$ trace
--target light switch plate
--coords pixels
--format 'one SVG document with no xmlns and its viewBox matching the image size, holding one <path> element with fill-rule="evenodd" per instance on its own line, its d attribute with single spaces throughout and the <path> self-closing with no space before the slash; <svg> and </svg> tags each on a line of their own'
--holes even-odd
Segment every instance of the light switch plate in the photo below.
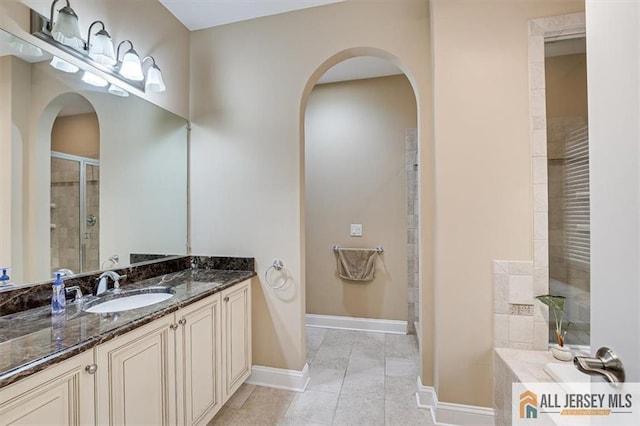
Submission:
<svg viewBox="0 0 640 426">
<path fill-rule="evenodd" d="M 363 233 L 363 228 L 362 224 L 351 224 L 350 227 L 350 236 L 355 237 L 362 237 Z"/>
</svg>

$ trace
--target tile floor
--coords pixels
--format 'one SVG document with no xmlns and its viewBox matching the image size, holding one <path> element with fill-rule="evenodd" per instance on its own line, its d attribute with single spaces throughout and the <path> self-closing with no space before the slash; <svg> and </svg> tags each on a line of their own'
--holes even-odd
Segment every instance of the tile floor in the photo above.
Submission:
<svg viewBox="0 0 640 426">
<path fill-rule="evenodd" d="M 305 392 L 300 393 L 245 384 L 238 391 L 222 408 L 209 425 L 290 425 L 301 426 L 324 425 L 361 425 L 365 426 L 385 425 L 394 426 L 433 425 L 432 420 L 427 410 L 417 408 L 415 396 L 416 382 L 419 372 L 417 343 L 414 335 L 398 335 L 362 332 L 307 327 L 307 361 L 310 366 L 310 382 Z"/>
</svg>

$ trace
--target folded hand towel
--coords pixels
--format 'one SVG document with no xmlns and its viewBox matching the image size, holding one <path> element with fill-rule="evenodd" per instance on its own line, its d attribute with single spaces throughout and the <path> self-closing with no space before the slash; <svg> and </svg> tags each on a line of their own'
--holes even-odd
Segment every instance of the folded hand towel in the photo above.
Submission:
<svg viewBox="0 0 640 426">
<path fill-rule="evenodd" d="M 339 249 L 336 257 L 337 263 L 337 269 L 340 277 L 348 280 L 359 281 L 372 281 L 375 277 L 375 256 L 378 252 L 374 249 L 370 250 L 366 249 Z"/>
</svg>

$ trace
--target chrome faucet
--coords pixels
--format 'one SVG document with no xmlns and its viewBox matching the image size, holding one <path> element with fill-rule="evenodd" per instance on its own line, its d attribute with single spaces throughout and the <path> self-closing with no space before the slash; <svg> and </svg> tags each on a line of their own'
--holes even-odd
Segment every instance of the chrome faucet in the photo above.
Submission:
<svg viewBox="0 0 640 426">
<path fill-rule="evenodd" d="M 97 279 L 97 283 L 93 293 L 97 296 L 107 291 L 109 277 L 113 282 L 113 292 L 120 292 L 120 280 L 124 280 L 128 277 L 125 275 L 120 276 L 117 272 L 110 270 L 102 273 Z"/>
<path fill-rule="evenodd" d="M 583 373 L 590 375 L 601 375 L 605 377 L 607 381 L 614 384 L 624 382 L 625 380 L 625 373 L 622 362 L 614 351 L 606 347 L 601 347 L 596 353 L 596 357 L 574 357 L 573 362 L 577 369 Z"/>
<path fill-rule="evenodd" d="M 84 297 L 81 288 L 78 286 L 73 286 L 69 287 L 65 287 L 65 293 L 69 293 L 74 292 L 74 297 L 73 302 L 78 302 L 82 301 L 83 297 Z"/>
<path fill-rule="evenodd" d="M 63 277 L 69 277 L 75 274 L 74 273 L 72 270 L 66 268 L 62 268 L 53 272 L 53 277 L 56 277 L 56 274 L 60 274 Z"/>
</svg>

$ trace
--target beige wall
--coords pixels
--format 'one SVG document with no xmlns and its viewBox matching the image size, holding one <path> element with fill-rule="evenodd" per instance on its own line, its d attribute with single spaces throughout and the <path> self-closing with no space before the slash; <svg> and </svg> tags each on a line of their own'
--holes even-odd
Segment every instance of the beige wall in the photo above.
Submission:
<svg viewBox="0 0 640 426">
<path fill-rule="evenodd" d="M 122 40 L 131 39 L 139 56 L 153 55 L 162 71 L 167 88 L 167 92 L 145 94 L 136 89 L 130 89 L 134 93 L 184 118 L 188 117 L 189 65 L 189 31 L 157 0 L 116 1 L 111 0 L 76 0 L 71 2 L 72 7 L 79 16 L 81 33 L 86 37 L 89 25 L 96 20 L 103 20 L 116 45 Z M 29 8 L 17 0 L 1 0 L 0 5 L 0 27 L 36 45 L 52 52 L 53 47 L 37 39 L 29 34 Z M 24 0 L 24 3 L 45 16 L 49 16 L 51 1 Z M 62 52 L 58 52 L 59 56 L 71 62 L 78 61 Z"/>
<path fill-rule="evenodd" d="M 305 236 L 303 120 L 306 98 L 317 78 L 338 61 L 359 54 L 378 54 L 393 59 L 406 72 L 417 94 L 419 138 L 429 131 L 431 113 L 430 88 L 428 4 L 422 0 L 409 0 L 397 2 L 372 2 L 350 1 L 194 32 L 191 38 L 191 94 L 192 143 L 191 160 L 192 240 L 194 253 L 255 256 L 260 278 L 276 257 L 282 259 L 291 277 L 290 286 L 281 290 L 270 289 L 261 279 L 254 282 L 254 364 L 300 370 L 305 364 L 304 332 L 305 292 Z M 425 143 L 422 162 L 432 172 L 431 151 Z M 422 202 L 429 203 L 433 194 L 425 190 L 421 195 Z M 428 369 L 425 383 L 430 383 L 431 363 L 426 361 Z M 427 226 L 423 241 L 429 240 L 431 227 Z M 431 259 L 428 247 L 425 259 Z"/>
<path fill-rule="evenodd" d="M 99 158 L 100 147 L 98 119 L 96 113 L 88 113 L 76 115 L 57 117 L 53 125 L 51 136 L 51 150 L 95 159 Z"/>
<path fill-rule="evenodd" d="M 405 138 L 405 129 L 416 127 L 416 105 L 413 90 L 405 75 L 315 86 L 308 100 L 305 119 L 306 223 L 306 313 L 400 320 L 407 321 L 407 182 Z M 343 280 L 337 275 L 335 256 L 331 248 L 336 244 L 345 247 L 371 248 L 383 245 L 385 253 L 377 258 L 376 277 L 372 282 L 362 283 Z M 350 223 L 363 223 L 363 237 L 349 237 Z"/>
<path fill-rule="evenodd" d="M 491 259 L 530 260 L 533 254 L 531 157 L 529 135 L 528 41 L 527 19 L 585 10 L 583 1 L 432 0 L 434 63 L 436 170 L 436 229 L 437 337 L 437 378 L 438 398 L 443 401 L 491 407 L 492 379 L 492 316 L 493 308 Z"/>
</svg>

